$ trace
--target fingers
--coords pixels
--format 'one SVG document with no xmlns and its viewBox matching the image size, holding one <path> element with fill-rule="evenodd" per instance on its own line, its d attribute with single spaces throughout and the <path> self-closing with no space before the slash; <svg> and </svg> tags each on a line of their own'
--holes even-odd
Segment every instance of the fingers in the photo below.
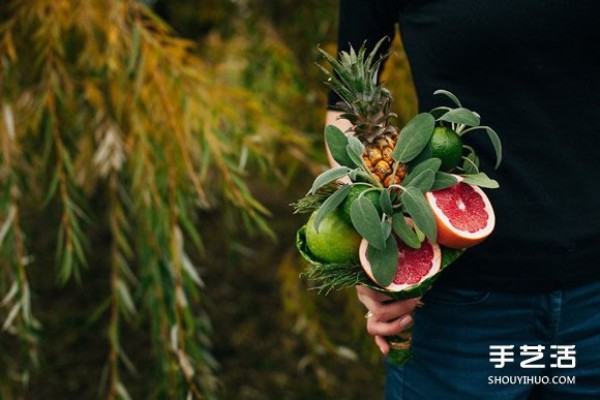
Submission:
<svg viewBox="0 0 600 400">
<path fill-rule="evenodd" d="M 412 315 L 415 309 L 420 303 L 420 298 L 395 301 L 390 297 L 382 293 L 366 287 L 358 286 L 357 291 L 358 297 L 362 304 L 368 309 L 367 318 L 367 332 L 374 337 L 376 345 L 384 355 L 388 353 L 390 348 L 385 336 L 397 335 L 404 331 L 413 325 L 414 321 Z"/>
<path fill-rule="evenodd" d="M 374 316 L 367 320 L 367 331 L 370 335 L 377 336 L 386 336 L 397 335 L 410 327 L 414 322 L 414 321 L 411 315 L 403 315 L 403 316 L 393 320 L 389 321 L 380 321 Z"/>
<path fill-rule="evenodd" d="M 357 288 L 358 297 L 362 304 L 371 312 L 376 320 L 385 322 L 397 319 L 405 315 L 412 313 L 419 302 L 419 298 L 397 301 L 393 301 L 389 296 L 371 289 L 362 287 Z"/>
<path fill-rule="evenodd" d="M 377 335 L 374 337 L 375 343 L 383 355 L 387 355 L 389 353 L 390 347 L 389 343 L 388 342 L 384 337 Z"/>
<path fill-rule="evenodd" d="M 368 299 L 379 302 L 385 302 L 393 299 L 382 292 L 377 291 L 365 286 L 356 286 L 356 290 L 358 294 L 359 299 Z"/>
</svg>

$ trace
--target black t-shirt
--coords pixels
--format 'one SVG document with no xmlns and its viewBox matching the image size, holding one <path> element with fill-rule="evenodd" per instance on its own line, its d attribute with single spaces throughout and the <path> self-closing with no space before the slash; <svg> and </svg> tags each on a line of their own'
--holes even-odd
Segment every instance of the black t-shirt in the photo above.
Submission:
<svg viewBox="0 0 600 400">
<path fill-rule="evenodd" d="M 494 156 L 490 143 L 483 131 L 469 134 L 464 139 L 472 141 L 482 161 L 482 170 L 500 182 L 500 188 L 487 191 L 496 212 L 496 229 L 486 241 L 468 251 L 440 277 L 440 284 L 471 288 L 518 291 L 532 291 L 557 289 L 600 279 L 600 0 L 514 0 L 492 1 L 470 0 L 418 0 L 396 1 L 366 0 L 341 0 L 338 49 L 358 48 L 365 40 L 372 45 L 384 36 L 394 36 L 394 24 L 398 23 L 414 79 L 420 110 L 427 111 L 442 103 L 431 94 L 439 88 L 454 92 L 466 107 L 478 111 L 482 116 L 482 124 L 492 126 L 502 138 L 503 162 L 498 170 L 493 170 Z"/>
</svg>

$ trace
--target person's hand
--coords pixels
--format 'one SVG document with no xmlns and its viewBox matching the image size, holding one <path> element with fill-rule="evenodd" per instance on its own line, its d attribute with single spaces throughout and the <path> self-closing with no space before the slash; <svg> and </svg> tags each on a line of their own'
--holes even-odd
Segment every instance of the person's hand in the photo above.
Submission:
<svg viewBox="0 0 600 400">
<path fill-rule="evenodd" d="M 412 314 L 417 306 L 420 302 L 420 298 L 416 298 L 396 301 L 383 293 L 377 291 L 364 286 L 357 286 L 356 288 L 359 300 L 367 309 L 367 331 L 370 335 L 374 336 L 375 342 L 383 354 L 388 354 L 390 347 L 384 336 L 397 335 L 408 328 L 413 324 L 413 319 Z"/>
</svg>

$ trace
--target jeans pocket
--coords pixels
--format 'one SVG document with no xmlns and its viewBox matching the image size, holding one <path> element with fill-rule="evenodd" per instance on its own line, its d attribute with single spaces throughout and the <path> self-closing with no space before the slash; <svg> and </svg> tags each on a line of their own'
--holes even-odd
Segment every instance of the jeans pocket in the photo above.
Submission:
<svg viewBox="0 0 600 400">
<path fill-rule="evenodd" d="M 458 306 L 465 306 L 481 304 L 485 302 L 490 297 L 491 293 L 487 291 L 482 291 L 467 289 L 461 289 L 442 287 L 438 287 L 434 286 L 423 298 L 423 301 L 426 305 L 431 303 L 436 304 Z"/>
</svg>

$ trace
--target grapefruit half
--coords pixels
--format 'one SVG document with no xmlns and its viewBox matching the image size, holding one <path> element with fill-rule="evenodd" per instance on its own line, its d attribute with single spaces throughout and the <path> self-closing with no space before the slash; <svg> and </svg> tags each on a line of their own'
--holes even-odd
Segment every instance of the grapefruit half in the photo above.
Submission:
<svg viewBox="0 0 600 400">
<path fill-rule="evenodd" d="M 427 240 L 423 242 L 419 249 L 415 249 L 408 246 L 400 240 L 397 240 L 399 253 L 396 273 L 390 285 L 384 287 L 387 291 L 395 292 L 403 290 L 409 290 L 436 274 L 440 270 L 442 262 L 442 255 L 441 250 L 438 244 Z M 376 283 L 368 257 L 368 242 L 363 238 L 359 248 L 359 257 L 361 265 L 366 273 L 374 283 Z"/>
<path fill-rule="evenodd" d="M 491 234 L 495 225 L 495 214 L 489 199 L 479 187 L 462 182 L 450 187 L 426 193 L 426 197 L 436 219 L 438 232 L 437 240 L 441 244 L 450 248 L 466 248 L 471 247 L 481 242 Z"/>
</svg>

